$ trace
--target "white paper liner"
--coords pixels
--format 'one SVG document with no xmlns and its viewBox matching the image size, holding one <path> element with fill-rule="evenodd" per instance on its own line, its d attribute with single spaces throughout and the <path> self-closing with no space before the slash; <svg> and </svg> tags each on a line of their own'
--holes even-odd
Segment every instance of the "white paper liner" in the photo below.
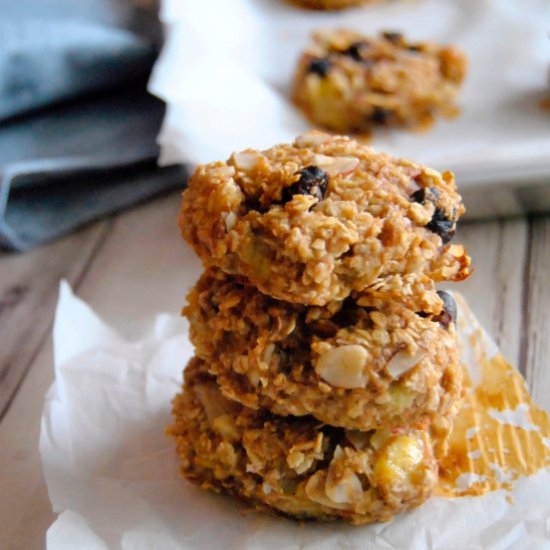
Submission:
<svg viewBox="0 0 550 550">
<path fill-rule="evenodd" d="M 469 73 L 460 97 L 463 114 L 451 121 L 439 121 L 427 132 L 390 131 L 377 133 L 373 142 L 374 148 L 441 169 L 453 170 L 461 184 L 507 181 L 520 175 L 523 181 L 550 175 L 550 113 L 539 109 L 538 101 L 548 90 L 550 2 L 542 0 L 402 0 L 336 12 L 317 12 L 298 9 L 283 0 L 163 0 L 161 16 L 166 24 L 167 41 L 153 74 L 149 89 L 168 103 L 168 109 L 159 139 L 163 161 L 199 163 L 226 159 L 231 152 L 251 147 L 261 149 L 280 142 L 288 142 L 310 126 L 288 101 L 296 60 L 308 42 L 310 31 L 322 28 L 353 28 L 368 35 L 384 30 L 400 30 L 411 40 L 430 40 L 457 45 L 466 52 L 470 61 Z"/>
<path fill-rule="evenodd" d="M 174 442 L 163 433 L 170 420 L 170 401 L 181 385 L 181 369 L 192 353 L 185 324 L 180 318 L 164 315 L 157 317 L 153 331 L 138 342 L 127 342 L 99 319 L 89 307 L 75 296 L 67 284 L 62 283 L 54 328 L 55 382 L 47 394 L 41 426 L 40 448 L 48 490 L 54 511 L 60 514 L 47 533 L 48 549 L 197 549 L 242 548 L 253 549 L 312 548 L 425 549 L 550 548 L 550 468 L 513 482 L 513 492 L 497 491 L 481 497 L 468 497 L 452 500 L 433 498 L 419 508 L 399 516 L 389 523 L 358 527 L 341 524 L 298 523 L 287 519 L 262 515 L 247 510 L 236 500 L 201 491 L 179 477 Z M 471 312 L 462 310 L 461 315 L 468 323 L 459 330 L 462 341 L 479 327 Z M 494 344 L 487 338 L 484 344 L 486 353 L 497 353 Z M 469 364 L 470 371 L 475 372 L 476 364 Z"/>
</svg>

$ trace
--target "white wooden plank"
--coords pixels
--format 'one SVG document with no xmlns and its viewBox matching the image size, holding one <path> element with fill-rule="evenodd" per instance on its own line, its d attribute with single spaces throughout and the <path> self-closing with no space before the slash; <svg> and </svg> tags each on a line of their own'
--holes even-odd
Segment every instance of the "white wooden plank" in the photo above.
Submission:
<svg viewBox="0 0 550 550">
<path fill-rule="evenodd" d="M 453 242 L 462 243 L 466 246 L 471 256 L 474 272 L 467 281 L 450 287 L 463 293 L 484 327 L 495 340 L 506 358 L 518 368 L 520 361 L 521 337 L 523 328 L 522 307 L 525 263 L 526 259 L 528 234 L 527 223 L 525 219 L 472 223 L 461 226 Z"/>
<path fill-rule="evenodd" d="M 528 270 L 528 294 L 526 302 L 525 367 L 529 387 L 537 403 L 550 412 L 550 249 L 550 216 L 532 221 L 531 245 Z"/>
</svg>

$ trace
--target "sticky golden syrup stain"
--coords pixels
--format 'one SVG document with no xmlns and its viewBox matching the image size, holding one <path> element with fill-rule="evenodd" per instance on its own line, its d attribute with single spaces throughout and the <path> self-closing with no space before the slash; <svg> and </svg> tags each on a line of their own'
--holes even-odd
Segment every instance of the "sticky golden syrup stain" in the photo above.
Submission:
<svg viewBox="0 0 550 550">
<path fill-rule="evenodd" d="M 491 358 L 487 357 L 482 345 L 478 345 L 481 334 L 473 332 L 468 343 L 474 351 L 480 372 L 480 380 L 474 387 L 465 367 L 465 394 L 462 408 L 456 419 L 449 441 L 449 452 L 440 462 L 440 476 L 437 494 L 448 497 L 475 495 L 498 489 L 511 489 L 510 482 L 519 477 L 533 474 L 550 464 L 550 423 L 547 413 L 535 405 L 520 374 L 499 353 Z M 505 414 L 514 419 L 514 423 L 504 423 L 493 417 L 504 411 L 513 411 Z M 512 425 L 522 423 L 524 427 Z"/>
</svg>

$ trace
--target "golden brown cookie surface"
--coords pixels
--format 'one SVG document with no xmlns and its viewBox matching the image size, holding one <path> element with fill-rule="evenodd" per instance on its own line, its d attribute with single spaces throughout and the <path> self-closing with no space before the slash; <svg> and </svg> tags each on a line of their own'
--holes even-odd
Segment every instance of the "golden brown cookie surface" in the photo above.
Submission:
<svg viewBox="0 0 550 550">
<path fill-rule="evenodd" d="M 382 126 L 389 127 L 428 128 L 437 116 L 451 118 L 458 113 L 456 101 L 466 71 L 467 61 L 463 53 L 455 47 L 438 45 L 430 43 L 409 43 L 401 33 L 387 32 L 375 37 L 367 37 L 352 31 L 341 30 L 328 32 L 318 32 L 313 35 L 313 43 L 300 59 L 296 73 L 293 96 L 296 104 L 313 123 L 332 131 L 344 133 L 369 133 L 373 128 Z"/>
<path fill-rule="evenodd" d="M 174 422 L 168 432 L 175 437 L 183 475 L 192 482 L 206 489 L 237 495 L 264 509 L 271 509 L 294 517 L 326 520 L 343 519 L 358 524 L 388 520 L 395 514 L 420 504 L 429 497 L 437 481 L 437 465 L 433 451 L 434 441 L 429 431 L 410 427 L 397 430 L 382 430 L 363 433 L 326 426 L 310 417 L 287 419 L 248 409 L 224 399 L 202 361 L 194 358 L 186 369 L 184 392 L 176 397 L 173 406 Z"/>
</svg>

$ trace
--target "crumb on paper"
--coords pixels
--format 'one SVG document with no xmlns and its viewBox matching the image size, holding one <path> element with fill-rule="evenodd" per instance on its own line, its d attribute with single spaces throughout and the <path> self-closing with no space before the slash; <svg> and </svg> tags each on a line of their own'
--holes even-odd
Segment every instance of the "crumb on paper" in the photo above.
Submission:
<svg viewBox="0 0 550 550">
<path fill-rule="evenodd" d="M 455 481 L 457 488 L 462 489 L 468 489 L 472 487 L 472 485 L 479 483 L 484 482 L 488 479 L 487 476 L 469 472 L 467 472 L 459 475 Z"/>
<path fill-rule="evenodd" d="M 508 472 L 505 472 L 504 469 L 495 463 L 489 463 L 489 467 L 495 474 L 495 478 L 498 483 L 504 483 L 512 481 L 514 478 L 516 473 L 513 469 Z"/>
</svg>

